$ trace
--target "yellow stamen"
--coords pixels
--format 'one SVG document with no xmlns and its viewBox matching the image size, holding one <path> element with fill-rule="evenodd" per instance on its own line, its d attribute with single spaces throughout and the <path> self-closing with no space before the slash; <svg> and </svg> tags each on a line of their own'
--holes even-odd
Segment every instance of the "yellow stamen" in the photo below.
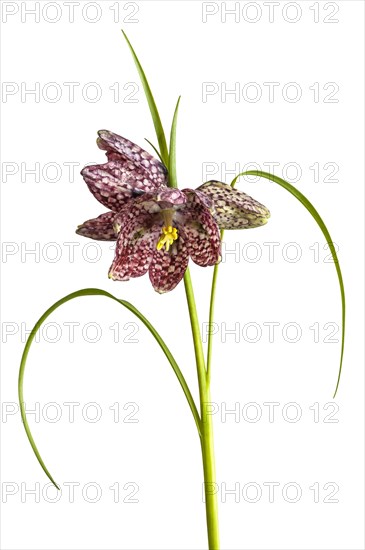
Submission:
<svg viewBox="0 0 365 550">
<path fill-rule="evenodd" d="M 157 243 L 157 250 L 158 250 L 162 249 L 166 244 L 166 251 L 169 251 L 170 245 L 172 245 L 175 240 L 177 240 L 178 236 L 178 229 L 170 225 L 168 226 L 164 226 L 162 229 L 162 233 Z"/>
</svg>

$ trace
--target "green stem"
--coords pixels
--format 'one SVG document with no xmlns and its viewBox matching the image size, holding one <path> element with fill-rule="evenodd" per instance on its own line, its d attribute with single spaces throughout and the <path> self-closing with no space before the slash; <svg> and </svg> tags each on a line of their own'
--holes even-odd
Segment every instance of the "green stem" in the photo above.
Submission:
<svg viewBox="0 0 365 550">
<path fill-rule="evenodd" d="M 217 494 L 217 488 L 215 468 L 214 440 L 213 435 L 213 424 L 211 410 L 210 386 L 207 384 L 205 390 L 205 401 L 201 403 L 202 427 L 201 447 L 202 451 L 204 478 L 204 490 L 206 510 L 206 515 L 209 550 L 219 550 L 220 546 L 219 539 L 218 509 Z"/>
<path fill-rule="evenodd" d="M 204 356 L 199 322 L 197 312 L 193 288 L 189 268 L 184 275 L 184 281 L 193 338 L 198 377 L 201 415 L 201 444 L 204 478 L 204 487 L 208 541 L 210 550 L 219 550 L 218 506 L 217 502 L 214 452 L 213 431 L 213 425 L 210 405 L 211 401 L 210 394 L 210 382 L 208 379 Z"/>
<path fill-rule="evenodd" d="M 185 271 L 184 282 L 188 306 L 190 320 L 193 339 L 199 385 L 200 401 L 202 403 L 205 396 L 204 391 L 206 384 L 206 372 L 204 355 L 199 322 L 192 283 L 189 268 Z"/>
<path fill-rule="evenodd" d="M 216 291 L 216 286 L 218 274 L 219 263 L 214 266 L 213 276 L 212 279 L 211 292 L 209 312 L 208 336 L 207 353 L 207 377 L 208 383 L 210 383 L 211 373 L 211 366 L 212 350 L 213 336 L 214 332 L 213 329 L 214 315 L 214 311 Z M 221 242 L 223 241 L 224 231 L 225 230 L 221 230 L 220 235 Z"/>
</svg>

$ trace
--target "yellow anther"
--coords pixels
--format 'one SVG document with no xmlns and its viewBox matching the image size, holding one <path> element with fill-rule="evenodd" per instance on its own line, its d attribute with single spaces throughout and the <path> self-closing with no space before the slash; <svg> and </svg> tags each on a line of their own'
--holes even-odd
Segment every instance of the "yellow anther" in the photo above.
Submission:
<svg viewBox="0 0 365 550">
<path fill-rule="evenodd" d="M 162 249 L 166 244 L 166 251 L 169 251 L 170 245 L 172 245 L 175 240 L 177 240 L 178 236 L 178 229 L 170 225 L 168 227 L 164 226 L 162 229 L 162 233 L 157 243 L 157 250 L 158 250 Z"/>
</svg>

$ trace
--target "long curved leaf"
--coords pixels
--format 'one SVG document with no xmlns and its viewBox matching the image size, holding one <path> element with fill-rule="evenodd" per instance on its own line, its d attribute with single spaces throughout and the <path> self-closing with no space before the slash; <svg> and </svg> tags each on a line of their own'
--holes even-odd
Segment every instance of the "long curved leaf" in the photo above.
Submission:
<svg viewBox="0 0 365 550">
<path fill-rule="evenodd" d="M 139 60 L 125 32 L 122 29 L 122 32 L 131 52 L 133 58 L 138 71 L 149 107 L 153 121 L 160 149 L 160 153 L 162 160 L 166 167 L 168 167 L 168 152 L 166 139 L 161 120 L 153 95 L 146 76 Z"/>
<path fill-rule="evenodd" d="M 292 185 L 281 178 L 272 174 L 261 171 L 252 170 L 238 174 L 232 181 L 231 185 L 233 188 L 240 176 L 250 175 L 257 176 L 273 181 L 291 193 L 294 197 L 298 199 L 309 212 L 317 223 L 321 230 L 327 242 L 333 258 L 339 283 L 340 289 L 342 308 L 342 336 L 341 343 L 340 364 L 336 386 L 333 398 L 336 396 L 340 381 L 342 370 L 344 352 L 345 336 L 345 314 L 346 310 L 345 293 L 343 279 L 338 257 L 329 232 L 323 220 L 318 212 L 311 202 L 297 189 Z"/>
<path fill-rule="evenodd" d="M 51 313 L 63 304 L 73 299 L 84 296 L 93 296 L 97 295 L 107 297 L 117 302 L 133 313 L 136 317 L 140 319 L 153 336 L 161 348 L 173 369 L 184 392 L 194 418 L 200 436 L 201 435 L 200 418 L 192 395 L 183 375 L 172 354 L 164 341 L 152 324 L 144 317 L 140 311 L 127 301 L 121 300 L 109 293 L 100 289 L 90 288 L 77 291 L 70 294 L 61 299 L 51 306 L 40 318 L 35 325 L 28 338 L 24 349 L 20 365 L 18 384 L 18 391 L 21 414 L 27 436 L 40 465 L 47 476 L 57 489 L 60 489 L 47 468 L 38 450 L 34 440 L 27 420 L 25 408 L 23 387 L 26 362 L 30 348 L 38 330 Z"/>
<path fill-rule="evenodd" d="M 175 109 L 171 129 L 170 136 L 169 159 L 168 171 L 169 173 L 169 183 L 170 187 L 178 188 L 177 187 L 176 158 L 176 133 L 178 112 L 181 96 L 179 96 Z"/>
</svg>

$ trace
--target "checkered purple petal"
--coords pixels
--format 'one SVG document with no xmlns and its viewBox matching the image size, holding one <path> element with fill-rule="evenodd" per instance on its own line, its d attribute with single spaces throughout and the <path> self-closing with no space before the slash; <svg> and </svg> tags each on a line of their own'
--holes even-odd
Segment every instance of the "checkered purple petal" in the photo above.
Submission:
<svg viewBox="0 0 365 550">
<path fill-rule="evenodd" d="M 182 230 L 180 230 L 178 239 L 173 243 L 168 252 L 164 247 L 159 250 L 155 250 L 149 270 L 149 276 L 154 289 L 159 293 L 164 293 L 173 290 L 182 279 L 188 266 L 189 255 L 186 236 Z"/>
<path fill-rule="evenodd" d="M 99 137 L 97 142 L 99 147 L 107 152 L 108 158 L 115 159 L 119 157 L 124 160 L 132 162 L 136 168 L 144 172 L 145 176 L 151 183 L 155 187 L 167 185 L 167 169 L 162 163 L 137 145 L 127 139 L 107 130 L 100 130 L 98 133 Z"/>
<path fill-rule="evenodd" d="M 214 265 L 220 261 L 221 243 L 219 228 L 210 211 L 201 199 L 199 195 L 193 191 L 188 190 L 184 190 L 188 200 L 186 206 L 179 210 L 175 216 L 179 225 L 183 223 L 183 230 L 188 240 L 188 251 L 193 261 L 198 265 L 204 267 Z"/>
<path fill-rule="evenodd" d="M 115 241 L 117 238 L 117 234 L 114 228 L 113 223 L 115 216 L 115 212 L 107 212 L 100 215 L 99 217 L 85 221 L 82 225 L 78 226 L 76 233 L 85 237 L 97 240 L 106 241 Z"/>
<path fill-rule="evenodd" d="M 254 228 L 266 224 L 270 215 L 269 210 L 263 205 L 246 194 L 224 183 L 217 181 L 209 181 L 198 187 L 197 191 L 205 194 L 212 202 L 212 213 L 218 225 L 222 229 L 239 229 Z"/>
<path fill-rule="evenodd" d="M 81 173 L 90 190 L 96 199 L 112 211 L 117 212 L 127 203 L 132 199 L 143 193 L 151 191 L 155 189 L 154 184 L 146 176 L 144 171 L 133 165 L 130 161 L 120 160 L 110 160 L 109 162 L 101 165 L 96 165 L 86 166 Z"/>
<path fill-rule="evenodd" d="M 119 234 L 116 246 L 114 259 L 109 271 L 109 277 L 115 280 L 124 281 L 134 277 L 140 277 L 148 271 L 156 246 L 163 222 L 154 212 L 148 211 L 156 205 L 152 202 L 141 201 L 142 197 L 135 200 L 131 206 L 126 207 L 115 217 L 115 224 L 119 230 Z"/>
</svg>

